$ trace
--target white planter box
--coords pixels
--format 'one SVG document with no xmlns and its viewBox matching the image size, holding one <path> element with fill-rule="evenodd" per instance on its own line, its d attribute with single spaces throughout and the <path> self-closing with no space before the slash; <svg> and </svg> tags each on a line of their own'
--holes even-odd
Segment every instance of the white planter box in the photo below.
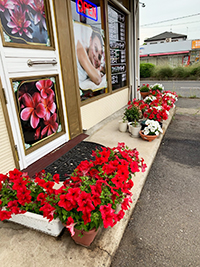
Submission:
<svg viewBox="0 0 200 267">
<path fill-rule="evenodd" d="M 23 214 L 12 215 L 12 219 L 11 217 L 8 221 L 11 221 L 25 226 L 31 228 L 45 233 L 55 237 L 59 235 L 64 227 L 61 222 L 58 218 L 55 219 L 50 222 L 45 218 L 41 215 L 29 212 L 27 212 Z"/>
</svg>

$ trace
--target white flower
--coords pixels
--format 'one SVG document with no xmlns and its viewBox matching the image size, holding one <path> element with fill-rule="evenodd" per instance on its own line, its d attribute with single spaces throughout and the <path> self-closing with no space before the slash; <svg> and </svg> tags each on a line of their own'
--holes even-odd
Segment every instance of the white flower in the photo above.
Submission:
<svg viewBox="0 0 200 267">
<path fill-rule="evenodd" d="M 145 125 L 147 125 L 144 129 L 143 131 L 145 135 L 152 134 L 154 134 L 159 135 L 159 131 L 161 134 L 163 131 L 158 121 L 151 120 L 147 119 L 149 120 L 146 120 Z"/>
<path fill-rule="evenodd" d="M 144 100 L 144 102 L 151 102 L 155 100 L 157 98 L 154 96 L 147 96 Z"/>
</svg>

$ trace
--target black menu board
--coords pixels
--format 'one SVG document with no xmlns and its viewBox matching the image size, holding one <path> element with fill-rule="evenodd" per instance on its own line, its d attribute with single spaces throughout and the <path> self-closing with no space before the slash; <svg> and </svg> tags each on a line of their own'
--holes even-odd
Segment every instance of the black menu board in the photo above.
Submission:
<svg viewBox="0 0 200 267">
<path fill-rule="evenodd" d="M 110 51 L 111 69 L 112 85 L 112 89 L 114 90 L 123 87 L 127 84 L 126 63 L 126 41 L 125 32 L 126 28 L 125 19 L 125 15 L 111 6 L 109 4 L 108 9 L 109 33 Z"/>
</svg>

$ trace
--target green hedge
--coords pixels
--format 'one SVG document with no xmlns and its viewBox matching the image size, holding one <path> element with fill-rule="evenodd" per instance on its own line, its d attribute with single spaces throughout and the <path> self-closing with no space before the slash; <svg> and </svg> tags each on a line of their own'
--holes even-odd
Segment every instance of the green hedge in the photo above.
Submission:
<svg viewBox="0 0 200 267">
<path fill-rule="evenodd" d="M 199 80 L 200 78 L 200 63 L 197 63 L 191 66 L 187 66 L 187 67 L 180 66 L 173 68 L 167 65 L 168 66 L 155 66 L 154 64 L 148 63 L 141 63 L 140 66 L 140 78 L 151 78 L 160 80 L 173 79 L 178 79 Z"/>
<path fill-rule="evenodd" d="M 140 77 L 143 78 L 148 78 L 152 76 L 155 66 L 154 64 L 148 63 L 141 63 L 140 66 Z"/>
</svg>

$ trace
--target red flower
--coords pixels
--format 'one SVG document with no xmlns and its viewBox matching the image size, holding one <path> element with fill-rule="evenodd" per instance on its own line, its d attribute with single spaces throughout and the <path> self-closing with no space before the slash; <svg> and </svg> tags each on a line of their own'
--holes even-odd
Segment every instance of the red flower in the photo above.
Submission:
<svg viewBox="0 0 200 267">
<path fill-rule="evenodd" d="M 47 193 L 51 195 L 52 194 L 54 193 L 54 188 L 53 190 L 54 182 L 53 181 L 49 181 L 45 183 L 43 187 L 45 190 L 46 188 Z"/>
<path fill-rule="evenodd" d="M 31 191 L 24 188 L 20 188 L 17 192 L 17 195 L 18 201 L 23 207 L 26 203 L 30 203 L 31 201 L 31 194 L 30 196 Z"/>
<path fill-rule="evenodd" d="M 79 206 L 77 210 L 78 211 L 82 211 L 84 215 L 85 214 L 90 214 L 92 210 L 96 209 L 95 208 L 93 204 L 92 203 L 92 199 L 90 194 L 83 191 L 79 194 L 79 196 L 77 200 Z"/>
<path fill-rule="evenodd" d="M 51 100 L 53 95 L 54 97 L 54 92 L 51 88 L 53 84 L 53 82 L 49 79 L 47 80 L 41 80 L 37 82 L 36 81 L 36 86 L 37 88 L 41 93 L 42 98 L 47 99 L 45 98 L 50 97 Z"/>
<path fill-rule="evenodd" d="M 12 201 L 9 201 L 7 205 L 7 206 L 10 210 L 11 212 L 15 214 L 19 214 L 20 212 L 20 210 L 18 206 L 18 201 L 16 200 Z"/>
<path fill-rule="evenodd" d="M 68 211 L 69 211 L 76 207 L 76 205 L 73 205 L 72 202 L 68 200 L 67 195 L 63 194 L 65 195 L 60 195 L 60 201 L 58 203 L 59 206 L 62 207 Z"/>
<path fill-rule="evenodd" d="M 67 198 L 72 204 L 72 205 L 76 206 L 77 202 L 80 192 L 80 188 L 70 188 L 69 187 L 68 192 L 66 196 L 66 200 Z"/>
<path fill-rule="evenodd" d="M 122 176 L 116 175 L 110 180 L 117 186 L 115 187 L 119 188 L 123 186 L 122 183 L 123 181 L 121 177 Z"/>
<path fill-rule="evenodd" d="M 49 203 L 45 203 L 40 209 L 40 211 L 44 212 L 43 213 L 44 218 L 45 217 L 51 221 L 55 218 L 54 217 L 55 208 L 50 205 Z"/>
<path fill-rule="evenodd" d="M 38 177 L 36 177 L 35 180 L 36 184 L 37 182 L 38 184 L 39 185 L 44 188 L 44 187 L 46 183 L 46 181 L 45 180 Z"/>
<path fill-rule="evenodd" d="M 30 121 L 31 127 L 35 129 L 38 125 L 40 120 L 40 118 L 44 118 L 45 114 L 46 114 L 46 110 L 43 104 L 39 102 L 41 101 L 41 99 L 40 94 L 36 92 L 31 96 L 30 94 L 26 94 L 23 96 L 23 100 L 25 108 L 21 111 L 21 119 L 25 121 L 29 120 L 30 117 Z"/>
<path fill-rule="evenodd" d="M 38 127 L 35 132 L 34 137 L 35 140 L 37 140 L 41 137 L 40 136 L 41 127 Z"/>
<path fill-rule="evenodd" d="M 0 174 L 0 182 L 4 182 L 7 178 L 8 180 L 8 176 L 3 174 Z"/>
<path fill-rule="evenodd" d="M 93 165 L 92 163 L 87 161 L 87 160 L 83 161 L 77 166 L 78 173 L 79 172 L 81 172 L 83 176 L 87 175 L 89 171 Z"/>
<path fill-rule="evenodd" d="M 133 173 L 138 172 L 139 172 L 139 167 L 137 162 L 136 161 L 132 161 L 134 162 L 131 162 L 130 166 L 131 170 Z"/>
<path fill-rule="evenodd" d="M 11 180 L 11 181 L 15 179 L 20 177 L 22 175 L 22 171 L 21 173 L 18 169 L 15 168 L 13 171 L 9 171 L 9 180 Z"/>
<path fill-rule="evenodd" d="M 19 190 L 23 188 L 25 191 L 26 187 L 26 184 L 29 182 L 27 180 L 23 180 L 23 179 L 24 178 L 20 177 L 18 178 L 14 180 L 13 179 L 13 183 L 14 183 L 12 188 L 15 190 Z"/>
<path fill-rule="evenodd" d="M 108 162 L 108 161 L 110 154 L 110 150 L 107 148 L 103 148 L 101 152 L 98 152 L 98 155 L 96 155 L 96 159 L 94 163 L 95 164 L 103 164 L 107 162 Z"/>
<path fill-rule="evenodd" d="M 110 226 L 113 227 L 115 223 L 115 220 L 116 216 L 113 209 L 111 208 L 111 204 L 107 204 L 109 205 L 105 205 L 100 207 L 100 211 L 102 216 L 104 227 L 107 228 Z"/>
<path fill-rule="evenodd" d="M 56 183 L 59 183 L 60 182 L 60 178 L 59 174 L 54 174 L 53 179 Z"/>
<path fill-rule="evenodd" d="M 2 221 L 8 219 L 12 218 L 11 217 L 12 213 L 11 211 L 0 210 L 0 220 Z"/>
<path fill-rule="evenodd" d="M 55 113 L 56 109 L 56 105 L 54 101 L 54 95 L 53 98 L 51 94 L 49 97 L 41 99 L 41 102 L 44 106 L 46 110 L 46 114 L 44 118 L 45 120 L 49 120 L 49 119 L 51 115 L 52 112 L 52 114 Z"/>
<path fill-rule="evenodd" d="M 129 208 L 130 206 L 129 202 L 133 202 L 132 201 L 130 197 L 129 198 L 125 198 L 121 205 L 121 208 L 124 210 L 128 210 L 128 206 Z"/>
<path fill-rule="evenodd" d="M 54 133 L 58 128 L 58 123 L 56 122 L 57 116 L 57 114 L 55 113 L 48 119 L 50 120 L 44 120 L 44 124 L 46 125 L 41 132 L 41 136 L 43 137 L 47 132 L 47 136 L 48 136 Z"/>
<path fill-rule="evenodd" d="M 93 194 L 92 199 L 92 203 L 93 201 L 95 208 L 96 206 L 101 204 L 101 199 L 99 195 L 100 194 Z"/>
<path fill-rule="evenodd" d="M 116 220 L 119 221 L 124 217 L 125 213 L 123 210 L 120 210 L 116 216 Z"/>
<path fill-rule="evenodd" d="M 44 193 L 40 193 L 39 195 L 38 193 L 37 200 L 37 201 L 41 202 L 41 205 L 44 205 L 46 199 L 46 195 Z"/>
<path fill-rule="evenodd" d="M 72 216 L 68 217 L 66 224 L 66 228 L 70 231 L 72 237 L 75 233 L 74 228 L 74 227 L 76 223 L 74 223 L 74 221 L 72 217 L 70 217 Z"/>
</svg>

